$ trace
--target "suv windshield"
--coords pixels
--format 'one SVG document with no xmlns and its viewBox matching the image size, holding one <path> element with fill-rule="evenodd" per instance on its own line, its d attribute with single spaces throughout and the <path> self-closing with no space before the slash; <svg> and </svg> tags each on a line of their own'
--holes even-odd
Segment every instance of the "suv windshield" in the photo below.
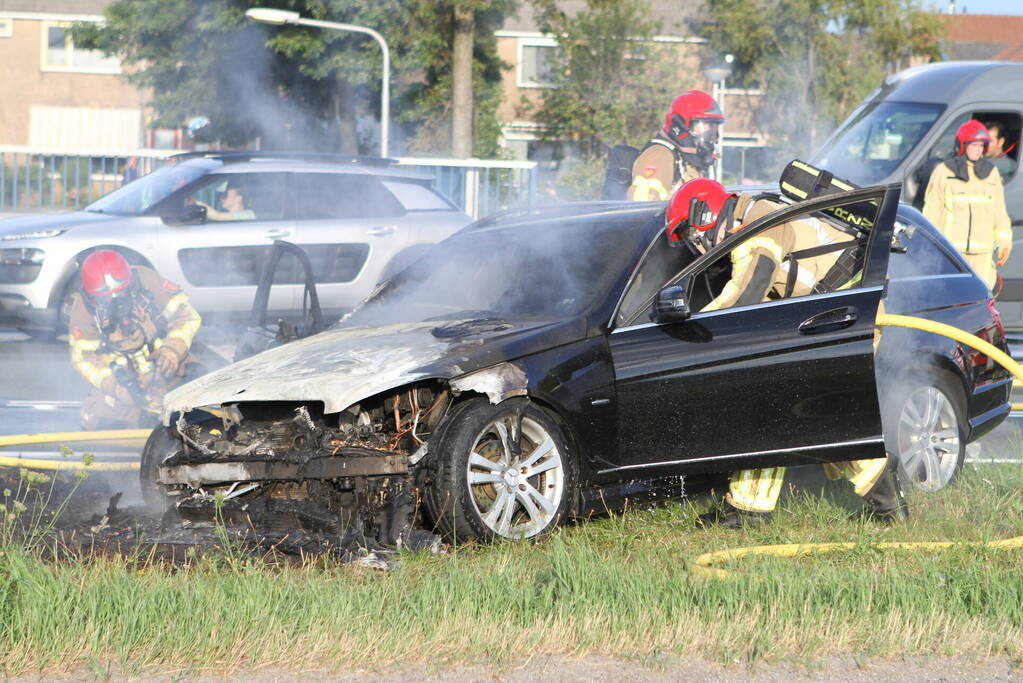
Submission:
<svg viewBox="0 0 1023 683">
<path fill-rule="evenodd" d="M 875 101 L 863 108 L 828 145 L 816 154 L 813 163 L 820 168 L 826 168 L 836 176 L 864 186 L 877 184 L 887 177 L 918 144 L 945 108 L 943 104 Z"/>
<path fill-rule="evenodd" d="M 592 215 L 513 225 L 501 225 L 461 233 L 441 243 L 396 277 L 341 322 L 346 326 L 467 318 L 566 317 L 581 313 L 605 295 L 634 259 L 638 250 L 649 242 L 651 232 L 644 228 L 651 214 L 649 213 L 596 217 Z"/>
<path fill-rule="evenodd" d="M 197 160 L 186 164 L 165 166 L 108 194 L 85 208 L 86 211 L 118 215 L 131 216 L 144 214 L 169 195 L 223 164 L 219 161 L 207 160 Z"/>
</svg>

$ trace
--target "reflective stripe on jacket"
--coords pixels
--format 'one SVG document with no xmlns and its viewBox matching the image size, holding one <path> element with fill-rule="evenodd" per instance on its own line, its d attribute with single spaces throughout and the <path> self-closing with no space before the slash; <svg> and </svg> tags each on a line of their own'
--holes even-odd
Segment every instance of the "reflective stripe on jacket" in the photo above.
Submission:
<svg viewBox="0 0 1023 683">
<path fill-rule="evenodd" d="M 1000 173 L 995 167 L 988 176 L 982 179 L 977 177 L 972 162 L 967 162 L 969 181 L 962 181 L 946 163 L 942 162 L 936 166 L 932 173 L 926 190 L 923 213 L 952 243 L 961 253 L 972 254 L 991 253 L 996 245 L 996 238 L 1011 240 L 1012 233 L 1011 224 L 1005 205 L 1003 184 Z"/>
</svg>

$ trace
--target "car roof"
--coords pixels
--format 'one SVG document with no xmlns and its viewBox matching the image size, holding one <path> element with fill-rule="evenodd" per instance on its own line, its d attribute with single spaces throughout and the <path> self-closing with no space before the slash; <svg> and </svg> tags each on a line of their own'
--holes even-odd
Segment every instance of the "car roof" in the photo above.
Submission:
<svg viewBox="0 0 1023 683">
<path fill-rule="evenodd" d="M 310 153 L 233 152 L 229 153 L 190 153 L 172 156 L 181 166 L 204 165 L 212 161 L 221 162 L 221 166 L 209 172 L 220 174 L 274 172 L 290 172 L 368 175 L 388 179 L 408 180 L 422 182 L 433 180 L 433 174 L 414 169 L 397 166 L 397 160 L 375 157 L 365 157 Z"/>
<path fill-rule="evenodd" d="M 1023 86 L 1023 64 L 1019 63 L 984 61 L 966 61 L 962 62 L 946 62 L 923 65 L 904 70 L 888 78 L 882 87 L 871 96 L 870 100 L 881 99 L 906 102 L 943 102 L 954 105 L 962 95 L 972 102 L 999 101 L 1018 98 L 1011 85 Z"/>
</svg>

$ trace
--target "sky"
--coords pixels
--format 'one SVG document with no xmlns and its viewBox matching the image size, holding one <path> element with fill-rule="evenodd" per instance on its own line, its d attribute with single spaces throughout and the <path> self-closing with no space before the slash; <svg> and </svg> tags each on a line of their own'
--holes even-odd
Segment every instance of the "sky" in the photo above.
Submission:
<svg viewBox="0 0 1023 683">
<path fill-rule="evenodd" d="M 956 0 L 956 12 L 960 13 L 965 9 L 968 14 L 1000 14 L 1023 15 L 1023 0 Z M 931 0 L 931 4 L 941 11 L 947 10 L 949 0 Z"/>
</svg>

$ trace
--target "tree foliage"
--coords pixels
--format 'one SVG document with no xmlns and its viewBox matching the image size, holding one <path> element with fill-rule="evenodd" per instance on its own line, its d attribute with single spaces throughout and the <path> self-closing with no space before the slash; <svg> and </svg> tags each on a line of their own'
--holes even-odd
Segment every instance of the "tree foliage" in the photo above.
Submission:
<svg viewBox="0 0 1023 683">
<path fill-rule="evenodd" d="M 375 152 L 367 140 L 357 141 L 355 123 L 357 115 L 379 116 L 381 56 L 378 44 L 366 35 L 297 26 L 272 27 L 253 24 L 243 16 L 246 9 L 267 4 L 256 0 L 113 0 L 104 11 L 105 23 L 74 26 L 75 43 L 121 57 L 129 80 L 149 93 L 155 125 L 181 127 L 188 117 L 202 113 L 213 121 L 208 135 L 234 147 L 260 137 L 264 147 Z M 475 50 L 477 150 L 492 151 L 496 146 L 495 93 L 503 65 L 497 58 L 492 29 L 514 5 L 514 0 L 277 0 L 273 6 L 296 11 L 309 18 L 368 26 L 382 33 L 390 48 L 392 59 L 392 118 L 407 125 L 412 148 L 446 153 L 447 141 L 436 134 L 448 117 L 451 86 L 449 72 L 453 2 L 469 5 L 479 16 Z"/>
<path fill-rule="evenodd" d="M 737 69 L 730 83 L 762 89 L 764 94 L 755 111 L 755 124 L 777 144 L 787 146 L 795 155 L 811 152 L 823 141 L 823 137 L 890 74 L 916 61 L 929 61 L 940 57 L 938 43 L 943 27 L 938 16 L 923 9 L 920 0 L 706 0 L 709 21 L 700 30 L 715 49 L 735 56 Z"/>
<path fill-rule="evenodd" d="M 599 181 L 607 148 L 616 144 L 642 145 L 663 123 L 664 112 L 673 98 L 690 86 L 678 72 L 682 54 L 677 46 L 660 44 L 652 40 L 661 26 L 649 18 L 649 4 L 638 0 L 586 0 L 585 7 L 573 15 L 567 14 L 555 0 L 532 0 L 542 30 L 555 37 L 560 49 L 549 65 L 552 87 L 544 91 L 535 118 L 542 126 L 542 136 L 549 141 L 574 141 L 578 156 L 576 168 L 569 171 L 563 183 L 575 186 L 581 195 L 591 194 Z"/>
</svg>

